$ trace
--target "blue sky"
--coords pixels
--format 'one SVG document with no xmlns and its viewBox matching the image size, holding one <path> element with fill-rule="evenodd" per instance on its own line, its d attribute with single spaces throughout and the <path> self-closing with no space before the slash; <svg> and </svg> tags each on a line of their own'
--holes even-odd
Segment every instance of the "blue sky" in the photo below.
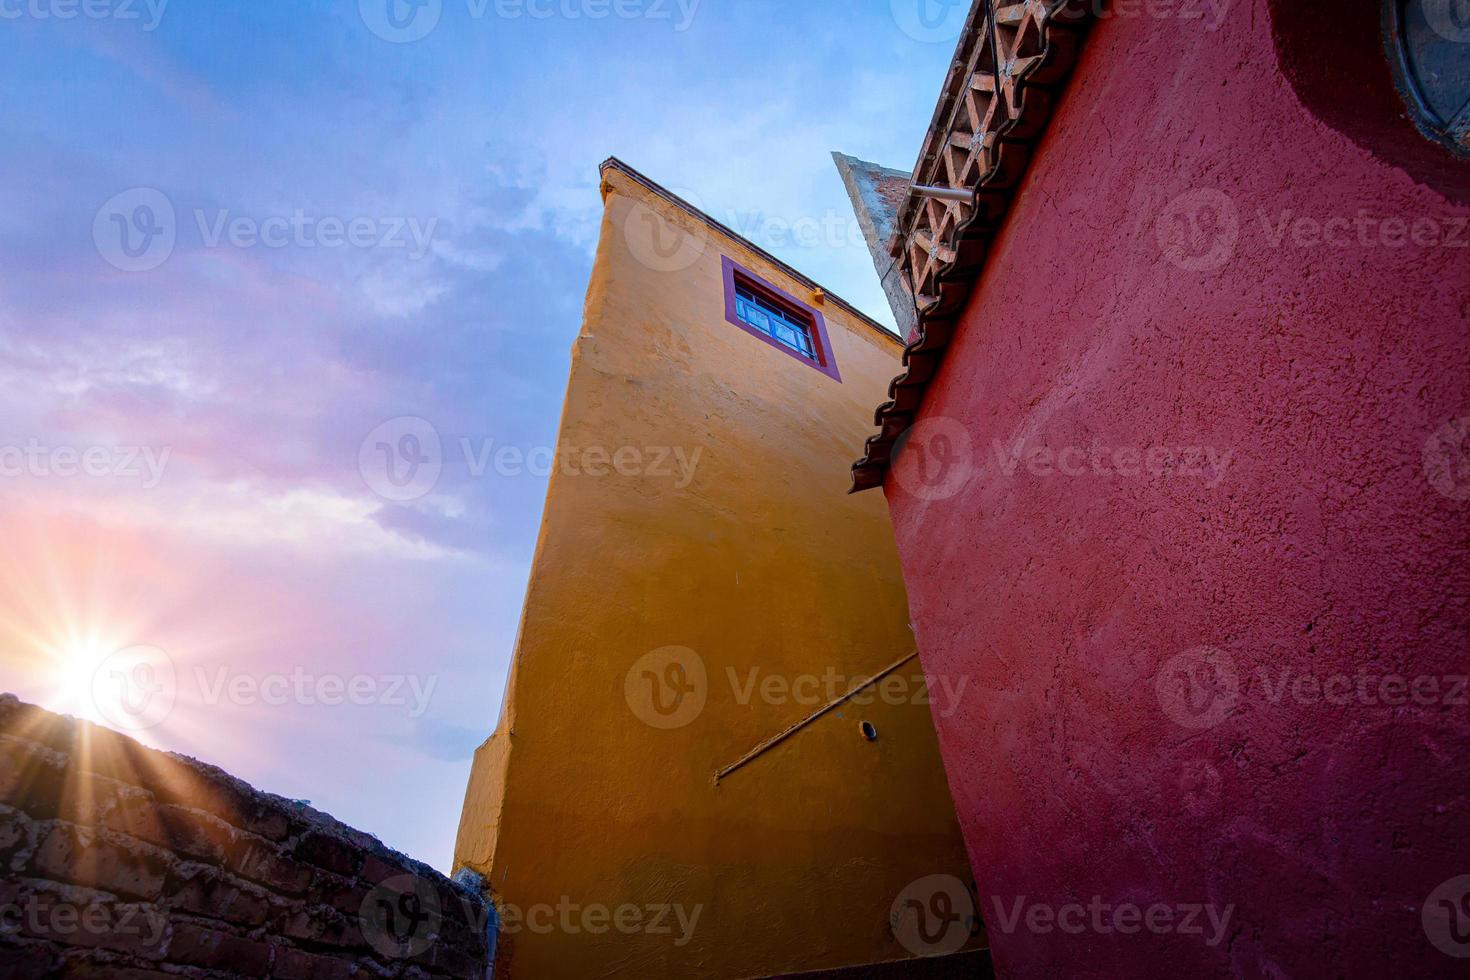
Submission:
<svg viewBox="0 0 1470 980">
<path fill-rule="evenodd" d="M 148 743 L 201 756 L 272 792 L 306 800 L 424 860 L 447 869 L 471 753 L 495 725 L 546 485 L 537 474 L 475 476 L 458 447 L 551 446 L 600 217 L 597 164 L 615 154 L 879 318 L 891 319 L 829 155 L 834 148 L 903 169 L 912 166 L 968 4 L 934 0 L 424 0 L 355 0 L 236 3 L 177 0 L 0 0 L 0 526 L 12 546 L 0 569 L 1 687 L 57 709 L 113 723 L 115 713 L 96 703 L 98 668 L 121 649 L 151 649 L 176 679 L 169 712 L 136 730 Z M 358 452 L 379 424 L 406 415 L 428 420 L 445 447 L 441 477 L 428 495 L 389 501 L 364 479 Z M 337 704 L 316 685 L 324 675 L 368 679 L 359 703 Z M 81 473 L 71 455 L 91 449 L 96 467 Z"/>
</svg>

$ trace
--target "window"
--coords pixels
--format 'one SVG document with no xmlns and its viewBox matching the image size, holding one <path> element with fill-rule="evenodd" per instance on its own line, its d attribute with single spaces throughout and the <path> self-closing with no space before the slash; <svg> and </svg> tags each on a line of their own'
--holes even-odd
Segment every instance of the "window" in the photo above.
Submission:
<svg viewBox="0 0 1470 980">
<path fill-rule="evenodd" d="M 773 347 L 813 367 L 837 381 L 841 381 L 832 353 L 822 313 L 725 257 L 724 262 L 726 313 L 727 321 Z"/>
<path fill-rule="evenodd" d="M 746 324 L 755 328 L 811 360 L 817 360 L 811 336 L 810 327 L 805 318 L 783 309 L 756 293 L 755 288 L 737 277 L 735 288 L 737 316 Z"/>
<path fill-rule="evenodd" d="M 1466 57 L 1466 44 L 1470 42 L 1470 4 L 1462 0 L 1385 0 L 1389 50 L 1400 89 L 1421 132 L 1460 153 L 1470 153 L 1470 57 Z"/>
</svg>

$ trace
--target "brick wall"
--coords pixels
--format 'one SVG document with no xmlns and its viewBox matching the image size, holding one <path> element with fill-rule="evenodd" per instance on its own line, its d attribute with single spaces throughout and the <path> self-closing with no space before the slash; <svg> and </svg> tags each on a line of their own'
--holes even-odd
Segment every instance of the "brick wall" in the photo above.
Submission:
<svg viewBox="0 0 1470 980">
<path fill-rule="evenodd" d="M 471 884 L 457 883 L 306 806 L 260 792 L 215 767 L 150 749 L 113 731 L 48 713 L 4 694 L 0 699 L 0 978 L 89 977 L 133 979 L 173 977 L 343 978 L 347 977 L 484 978 L 489 957 L 486 904 Z"/>
</svg>

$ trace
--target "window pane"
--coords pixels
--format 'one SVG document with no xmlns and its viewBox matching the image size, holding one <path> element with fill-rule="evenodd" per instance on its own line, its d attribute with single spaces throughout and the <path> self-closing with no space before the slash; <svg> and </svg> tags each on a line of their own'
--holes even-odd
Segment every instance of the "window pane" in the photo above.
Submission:
<svg viewBox="0 0 1470 980">
<path fill-rule="evenodd" d="M 746 287 L 736 285 L 736 314 L 739 319 L 785 346 L 810 359 L 816 360 L 809 326 L 804 320 L 792 312 L 778 307 Z"/>
</svg>

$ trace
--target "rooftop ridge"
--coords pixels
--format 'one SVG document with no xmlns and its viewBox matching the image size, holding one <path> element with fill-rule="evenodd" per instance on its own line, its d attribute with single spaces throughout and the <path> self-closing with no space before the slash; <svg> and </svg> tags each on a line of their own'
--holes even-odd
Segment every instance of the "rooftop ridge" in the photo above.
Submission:
<svg viewBox="0 0 1470 980">
<path fill-rule="evenodd" d="M 720 233 L 735 240 L 797 281 L 813 290 L 821 291 L 827 301 L 834 303 L 889 341 L 900 345 L 904 342 L 898 335 L 849 302 L 696 206 L 678 196 L 617 157 L 611 155 L 599 167 L 599 173 L 605 176 L 609 170 L 615 170 L 629 177 L 659 197 L 669 202 Z"/>
</svg>

